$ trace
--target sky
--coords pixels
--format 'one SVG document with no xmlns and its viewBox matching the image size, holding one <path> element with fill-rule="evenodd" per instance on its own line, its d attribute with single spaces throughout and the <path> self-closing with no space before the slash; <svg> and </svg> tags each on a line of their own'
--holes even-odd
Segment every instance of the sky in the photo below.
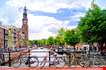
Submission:
<svg viewBox="0 0 106 70">
<path fill-rule="evenodd" d="M 80 22 L 80 17 L 82 17 L 84 16 L 86 11 L 91 7 L 91 1 L 93 0 L 0 0 L 0 21 L 1 21 L 3 25 L 13 25 L 17 27 L 21 27 L 22 25 L 22 18 L 23 10 L 24 6 L 26 6 L 28 11 L 27 10 L 28 16 L 29 33 L 29 39 L 31 40 L 46 39 L 51 36 L 55 37 L 57 33 L 60 28 L 71 29 L 76 28 L 78 24 L 79 20 Z M 95 2 L 97 5 L 103 9 L 106 9 L 106 0 L 95 0 Z"/>
</svg>

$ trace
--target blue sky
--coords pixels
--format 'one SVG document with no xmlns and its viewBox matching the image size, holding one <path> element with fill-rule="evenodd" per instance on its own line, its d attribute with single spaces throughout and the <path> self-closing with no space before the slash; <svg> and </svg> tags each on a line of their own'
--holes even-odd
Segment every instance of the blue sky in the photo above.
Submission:
<svg viewBox="0 0 106 70">
<path fill-rule="evenodd" d="M 66 29 L 72 29 L 77 27 L 75 26 L 77 26 L 81 16 L 82 17 L 83 17 L 90 6 L 92 0 L 0 0 L 0 21 L 1 21 L 3 25 L 14 25 L 18 27 L 21 27 L 22 23 L 22 18 L 23 8 L 26 4 L 26 6 L 28 10 L 28 17 L 29 33 L 29 39 L 33 40 L 34 39 L 45 39 L 49 37 L 49 36 L 53 36 L 55 37 L 57 33 L 58 30 L 62 27 Z M 103 9 L 105 9 L 106 7 L 106 0 L 95 0 L 95 3 L 98 5 Z"/>
</svg>

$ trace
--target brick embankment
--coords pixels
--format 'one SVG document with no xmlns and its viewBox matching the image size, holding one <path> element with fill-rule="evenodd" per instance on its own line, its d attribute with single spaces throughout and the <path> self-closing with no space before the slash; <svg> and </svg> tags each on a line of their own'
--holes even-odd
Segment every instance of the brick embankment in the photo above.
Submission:
<svg viewBox="0 0 106 70">
<path fill-rule="evenodd" d="M 103 68 L 97 68 L 99 67 L 93 68 L 88 68 L 76 67 L 71 67 L 69 68 L 70 67 L 58 68 L 53 68 L 55 67 L 51 68 L 52 67 L 48 68 L 27 68 L 29 67 L 23 68 L 14 68 L 4 67 L 0 67 L 0 70 L 103 70 Z"/>
</svg>

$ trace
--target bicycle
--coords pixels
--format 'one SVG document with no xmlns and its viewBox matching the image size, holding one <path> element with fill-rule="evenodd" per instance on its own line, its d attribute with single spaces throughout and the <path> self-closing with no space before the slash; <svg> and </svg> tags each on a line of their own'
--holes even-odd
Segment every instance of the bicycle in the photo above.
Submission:
<svg viewBox="0 0 106 70">
<path fill-rule="evenodd" d="M 90 57 L 90 62 L 93 62 L 91 64 L 94 66 L 101 67 L 99 66 L 105 65 L 105 60 L 101 57 L 104 57 L 100 55 L 102 54 L 94 52 L 95 53 L 91 54 L 92 56 L 92 60 Z"/>
<path fill-rule="evenodd" d="M 26 52 L 22 53 L 20 53 L 19 56 L 14 58 L 11 62 L 12 66 L 14 67 L 27 66 L 31 66 L 29 64 L 33 63 L 37 61 L 38 63 L 38 59 L 34 56 L 31 56 L 30 58 L 29 54 L 26 54 Z M 25 53 L 26 55 L 24 55 Z M 35 66 L 37 66 L 36 64 Z"/>
<path fill-rule="evenodd" d="M 0 53 L 0 66 L 4 64 L 3 63 L 4 58 L 2 57 L 4 57 L 3 53 Z"/>
<path fill-rule="evenodd" d="M 79 65 L 83 67 L 89 67 L 90 66 L 89 55 L 85 53 L 86 54 L 81 54 L 80 60 L 79 61 Z"/>
<path fill-rule="evenodd" d="M 70 56 L 71 60 L 70 64 L 72 65 L 76 65 L 76 64 L 81 66 L 82 67 L 88 67 L 89 66 L 89 62 L 88 55 L 84 54 L 80 53 L 82 52 L 75 53 L 77 52 L 73 52 L 73 54 L 72 52 Z M 78 54 L 79 53 L 81 54 Z M 69 60 L 70 60 L 70 59 L 69 58 Z"/>
<path fill-rule="evenodd" d="M 33 67 L 41 67 L 41 68 L 46 66 L 47 64 L 49 66 L 50 63 L 50 66 L 61 67 L 63 67 L 65 63 L 63 58 L 59 56 L 56 55 L 58 54 L 55 54 L 51 56 L 45 56 L 42 61 L 38 60 L 39 57 L 30 55 L 30 54 L 27 56 L 22 56 L 22 54 L 20 54 L 20 55 L 16 60 L 12 61 L 13 68 L 14 67 L 18 67 L 23 65 L 21 64 L 25 64 L 26 66 Z M 53 58 L 55 59 L 52 59 Z"/>
<path fill-rule="evenodd" d="M 55 54 L 51 56 L 45 56 L 42 61 L 38 60 L 39 57 L 36 57 L 37 60 L 36 60 L 36 62 L 34 62 L 32 64 L 30 64 L 31 67 L 41 67 L 42 68 L 46 66 L 55 66 L 55 67 L 63 67 L 64 65 L 65 64 L 64 59 L 62 57 L 58 57 L 57 54 Z M 35 64 L 37 64 L 35 65 Z M 53 58 L 53 59 L 52 58 Z M 52 60 L 51 60 L 52 59 Z M 37 66 L 36 65 L 37 65 Z"/>
</svg>

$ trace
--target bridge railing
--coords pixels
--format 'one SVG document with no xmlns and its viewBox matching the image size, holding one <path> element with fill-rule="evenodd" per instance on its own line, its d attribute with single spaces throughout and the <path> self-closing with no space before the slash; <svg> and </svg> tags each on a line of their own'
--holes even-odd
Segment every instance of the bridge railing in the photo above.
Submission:
<svg viewBox="0 0 106 70">
<path fill-rule="evenodd" d="M 74 67 L 78 66 L 89 67 L 100 66 L 98 67 L 105 66 L 106 66 L 106 56 L 104 55 L 105 56 L 101 55 L 98 51 L 91 52 L 89 53 L 85 51 L 80 51 L 64 52 L 63 50 L 63 54 L 58 53 L 60 54 L 57 53 L 59 52 L 55 52 L 51 50 L 47 49 L 42 51 L 42 48 L 34 51 L 34 49 L 26 49 L 19 51 L 11 51 L 9 50 L 5 52 L 1 52 L 0 55 L 0 66 L 18 67 L 52 67 L 50 66 L 54 67 L 52 66 L 57 67 L 66 67 L 64 66 Z M 35 61 L 37 63 L 34 63 Z M 34 62 L 32 62 L 33 60 Z"/>
</svg>

